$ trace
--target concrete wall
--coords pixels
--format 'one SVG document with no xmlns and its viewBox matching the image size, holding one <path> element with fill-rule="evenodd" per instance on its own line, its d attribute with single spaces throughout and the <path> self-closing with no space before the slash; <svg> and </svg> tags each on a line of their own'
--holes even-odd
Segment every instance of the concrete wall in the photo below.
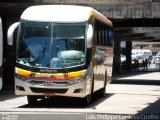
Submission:
<svg viewBox="0 0 160 120">
<path fill-rule="evenodd" d="M 59 2 L 64 3 L 135 3 L 148 2 L 157 1 L 155 0 L 42 0 L 43 2 L 48 3 L 61 3 Z M 39 0 L 34 0 L 37 1 L 41 1 Z"/>
<path fill-rule="evenodd" d="M 28 5 L 35 4 L 72 4 L 81 5 L 90 6 L 96 9 L 102 13 L 107 17 L 115 19 L 128 18 L 160 18 L 160 0 L 27 0 L 2 0 L 0 3 L 4 3 L 2 2 L 8 3 L 17 3 L 14 5 L 19 4 L 23 9 L 23 5 L 25 7 L 28 3 Z M 15 2 L 16 1 L 18 2 Z"/>
<path fill-rule="evenodd" d="M 140 3 L 131 3 L 133 4 L 119 3 L 120 4 L 110 3 L 105 5 L 105 4 L 101 5 L 97 5 L 93 7 L 103 13 L 106 17 L 115 18 L 113 19 L 118 18 L 118 19 L 121 18 L 160 18 L 160 2 L 144 2 Z"/>
<path fill-rule="evenodd" d="M 160 18 L 160 1 L 158 0 L 33 0 L 37 3 L 57 4 L 78 4 L 90 6 L 94 7 L 96 9 L 105 15 L 107 17 L 116 19 L 114 18 Z"/>
<path fill-rule="evenodd" d="M 134 33 L 146 33 L 146 37 L 151 37 L 160 38 L 160 27 L 134 27 L 133 30 Z"/>
</svg>

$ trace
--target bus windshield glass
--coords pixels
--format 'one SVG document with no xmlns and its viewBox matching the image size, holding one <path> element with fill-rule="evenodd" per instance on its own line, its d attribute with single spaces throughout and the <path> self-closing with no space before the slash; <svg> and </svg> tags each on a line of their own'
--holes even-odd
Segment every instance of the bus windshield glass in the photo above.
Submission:
<svg viewBox="0 0 160 120">
<path fill-rule="evenodd" d="M 83 65 L 85 62 L 85 37 L 86 23 L 61 23 L 41 22 L 21 21 L 21 22 L 18 34 L 17 51 L 17 62 L 24 65 L 34 67 L 41 67 L 60 68 L 69 67 Z"/>
</svg>

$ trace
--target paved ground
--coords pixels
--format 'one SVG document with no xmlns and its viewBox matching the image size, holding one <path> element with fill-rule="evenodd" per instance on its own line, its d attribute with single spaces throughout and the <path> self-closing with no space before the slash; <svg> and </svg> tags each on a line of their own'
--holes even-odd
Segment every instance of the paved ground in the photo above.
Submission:
<svg viewBox="0 0 160 120">
<path fill-rule="evenodd" d="M 114 75 L 112 82 L 112 83 L 121 84 L 137 84 L 141 85 L 139 84 L 144 85 L 160 85 L 160 71 L 156 71 L 155 73 L 155 70 L 153 71 L 149 69 L 149 70 L 142 71 L 144 70 L 137 71 L 134 71 L 127 73 L 128 72 L 116 75 Z"/>
<path fill-rule="evenodd" d="M 18 113 L 18 117 L 19 119 L 22 114 L 21 119 L 25 120 L 27 117 L 25 117 L 26 115 L 31 114 L 28 118 L 33 119 L 34 116 L 39 120 L 46 118 L 52 118 L 54 117 L 50 115 L 55 115 L 53 120 L 57 119 L 55 118 L 60 119 L 59 117 L 61 117 L 66 120 L 67 119 L 75 118 L 75 114 L 77 119 L 77 120 L 90 119 L 104 119 L 105 115 L 113 115 L 114 117 L 117 115 L 139 115 L 143 114 L 147 115 L 156 114 L 154 115 L 160 115 L 160 86 L 155 84 L 156 85 L 151 85 L 135 84 L 131 83 L 133 84 L 111 84 L 107 86 L 106 93 L 106 97 L 102 98 L 96 97 L 98 96 L 97 92 L 94 96 L 94 100 L 92 104 L 88 106 L 86 106 L 82 105 L 80 100 L 78 99 L 60 97 L 62 98 L 48 99 L 46 99 L 38 102 L 38 104 L 33 106 L 29 106 L 27 103 L 26 97 L 25 96 L 19 97 L 15 96 L 13 92 L 14 91 L 2 92 L 0 95 L 0 115 L 1 113 L 0 119 L 4 118 L 8 115 L 17 115 Z M 151 80 L 148 78 L 152 75 L 153 79 L 158 80 L 159 78 L 158 72 L 151 72 L 153 73 L 142 74 L 135 76 L 124 75 L 119 78 L 118 80 L 123 79 L 123 80 L 127 78 L 127 80 L 130 79 L 142 79 L 142 80 L 146 79 Z M 69 115 L 70 116 L 66 118 L 65 115 Z M 158 116 L 155 118 L 160 119 L 160 117 Z M 37 113 L 40 117 L 37 118 Z M 10 117 L 15 117 L 16 119 L 16 116 L 12 116 Z M 2 119 L 3 120 L 8 120 L 6 119 Z"/>
<path fill-rule="evenodd" d="M 51 111 L 58 112 L 83 112 L 81 113 L 88 112 L 104 113 L 125 114 L 136 114 L 143 111 L 144 112 L 149 112 L 143 110 L 145 109 L 152 106 L 156 103 L 159 102 L 160 92 L 160 86 L 138 85 L 132 85 L 114 84 L 110 84 L 107 88 L 106 93 L 107 91 L 107 94 L 105 98 L 95 98 L 94 102 L 91 105 L 87 106 L 83 106 L 78 99 L 65 98 L 56 98 L 55 100 L 49 99 L 41 101 L 39 101 L 38 105 L 34 106 L 29 106 L 27 103 L 26 97 L 25 96 L 21 97 L 17 97 L 12 94 L 12 93 L 1 95 L 2 96 L 0 100 L 0 110 L 1 112 L 6 111 L 6 112 L 11 111 L 20 111 L 27 112 L 34 111 L 53 112 Z M 160 111 L 155 111 L 156 113 Z"/>
</svg>

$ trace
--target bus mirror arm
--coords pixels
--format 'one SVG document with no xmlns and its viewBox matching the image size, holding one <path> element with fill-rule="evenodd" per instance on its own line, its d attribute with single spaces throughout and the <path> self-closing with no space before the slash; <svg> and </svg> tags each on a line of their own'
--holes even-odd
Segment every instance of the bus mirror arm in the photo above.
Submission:
<svg viewBox="0 0 160 120">
<path fill-rule="evenodd" d="M 7 39 L 8 41 L 7 40 L 9 46 L 10 44 L 12 47 L 13 43 L 13 35 L 16 28 L 18 27 L 19 23 L 20 22 L 17 22 L 13 24 L 9 27 L 7 35 Z"/>
<path fill-rule="evenodd" d="M 91 24 L 89 24 L 87 32 L 87 48 L 88 48 L 92 47 L 92 43 L 93 33 L 93 28 Z"/>
</svg>

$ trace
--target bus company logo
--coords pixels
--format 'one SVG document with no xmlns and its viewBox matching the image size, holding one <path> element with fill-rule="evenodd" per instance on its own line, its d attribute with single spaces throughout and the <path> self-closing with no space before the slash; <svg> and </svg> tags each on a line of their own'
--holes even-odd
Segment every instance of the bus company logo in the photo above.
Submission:
<svg viewBox="0 0 160 120">
<path fill-rule="evenodd" d="M 45 69 L 40 69 L 40 72 L 51 73 L 57 73 L 57 70 Z"/>
<path fill-rule="evenodd" d="M 34 74 L 34 73 L 30 75 L 32 78 L 51 78 L 53 76 L 49 74 Z"/>
<path fill-rule="evenodd" d="M 52 81 L 45 81 L 47 82 L 43 85 L 48 86 L 49 86 L 53 85 Z"/>
</svg>

